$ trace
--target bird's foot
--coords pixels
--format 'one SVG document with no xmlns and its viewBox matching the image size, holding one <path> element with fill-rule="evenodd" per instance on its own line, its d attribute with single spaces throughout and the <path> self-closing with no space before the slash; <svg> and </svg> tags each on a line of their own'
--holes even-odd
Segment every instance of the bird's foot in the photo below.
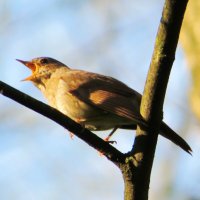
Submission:
<svg viewBox="0 0 200 200">
<path fill-rule="evenodd" d="M 118 128 L 117 125 L 104 140 L 105 141 L 109 143 L 110 144 L 118 143 L 115 141 L 110 141 L 110 139 L 115 132 Z"/>
<path fill-rule="evenodd" d="M 69 135 L 72 140 L 74 139 L 74 134 L 71 132 L 69 132 Z"/>
<path fill-rule="evenodd" d="M 110 144 L 116 144 L 118 143 L 114 140 L 108 140 L 112 137 L 110 135 L 108 136 L 103 140 L 106 142 Z"/>
</svg>

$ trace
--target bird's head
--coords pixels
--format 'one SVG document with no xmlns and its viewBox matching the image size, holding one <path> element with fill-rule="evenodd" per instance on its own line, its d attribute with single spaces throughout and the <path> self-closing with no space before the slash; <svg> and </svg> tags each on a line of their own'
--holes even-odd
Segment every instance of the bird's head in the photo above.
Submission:
<svg viewBox="0 0 200 200">
<path fill-rule="evenodd" d="M 57 69 L 61 67 L 65 67 L 69 69 L 67 66 L 60 62 L 52 58 L 46 57 L 37 57 L 39 58 L 35 58 L 30 61 L 25 61 L 17 59 L 16 60 L 20 62 L 30 69 L 32 72 L 31 76 L 28 77 L 23 80 L 26 81 L 31 81 L 35 83 L 42 81 L 42 79 L 49 79 L 53 72 Z"/>
</svg>

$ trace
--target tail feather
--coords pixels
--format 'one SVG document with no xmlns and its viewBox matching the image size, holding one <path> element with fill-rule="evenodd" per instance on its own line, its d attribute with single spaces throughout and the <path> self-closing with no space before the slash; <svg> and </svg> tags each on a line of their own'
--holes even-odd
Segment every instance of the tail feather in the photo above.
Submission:
<svg viewBox="0 0 200 200">
<path fill-rule="evenodd" d="M 180 136 L 174 131 L 166 124 L 163 121 L 160 128 L 160 135 L 161 135 L 166 138 L 173 142 L 175 144 L 182 148 L 183 150 L 190 154 L 192 154 L 192 150 L 188 143 Z M 127 129 L 134 129 L 134 130 L 136 129 L 136 125 L 134 124 L 130 125 L 123 125 L 118 128 Z"/>
<path fill-rule="evenodd" d="M 164 137 L 168 139 L 183 149 L 183 150 L 192 155 L 192 150 L 188 143 L 174 131 L 166 124 L 163 121 L 160 128 L 160 134 Z"/>
</svg>

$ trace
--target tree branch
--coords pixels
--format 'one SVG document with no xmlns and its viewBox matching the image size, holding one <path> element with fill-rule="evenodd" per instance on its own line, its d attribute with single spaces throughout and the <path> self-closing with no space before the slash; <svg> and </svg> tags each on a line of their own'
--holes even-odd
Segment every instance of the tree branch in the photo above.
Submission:
<svg viewBox="0 0 200 200">
<path fill-rule="evenodd" d="M 129 155 L 134 155 L 128 159 L 127 159 L 130 164 L 125 166 L 125 173 L 123 173 L 125 180 L 129 180 L 125 184 L 125 199 L 146 200 L 148 199 L 148 194 L 150 179 L 150 177 L 153 161 L 157 140 L 159 130 L 162 119 L 163 104 L 169 77 L 173 62 L 175 57 L 175 53 L 178 41 L 180 31 L 184 15 L 185 10 L 187 5 L 188 0 L 166 0 L 163 10 L 162 16 L 158 30 L 153 54 L 145 86 L 144 93 L 142 98 L 141 109 L 141 113 L 144 118 L 148 123 L 149 127 L 148 130 L 144 130 L 142 127 L 138 127 L 136 134 L 135 142 L 132 150 Z"/>
<path fill-rule="evenodd" d="M 75 122 L 71 119 L 57 110 L 45 104 L 44 103 L 33 98 L 12 87 L 1 81 L 0 82 L 0 93 L 5 96 L 37 112 L 50 119 L 72 132 L 78 137 L 82 139 L 84 141 L 89 145 L 96 149 L 117 165 L 120 163 L 118 162 L 124 162 L 125 156 L 119 151 L 108 143 L 103 140 L 88 130 L 83 128 L 81 125 Z"/>
</svg>

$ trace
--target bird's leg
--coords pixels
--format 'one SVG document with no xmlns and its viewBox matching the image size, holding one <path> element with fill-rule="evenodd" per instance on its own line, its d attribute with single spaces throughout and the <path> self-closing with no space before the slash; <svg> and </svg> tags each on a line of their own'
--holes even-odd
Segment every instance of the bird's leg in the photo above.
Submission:
<svg viewBox="0 0 200 200">
<path fill-rule="evenodd" d="M 70 137 L 73 141 L 74 135 L 72 132 L 68 131 Z M 66 134 L 67 136 L 67 133 Z"/>
<path fill-rule="evenodd" d="M 115 141 L 109 141 L 109 140 L 111 137 L 115 132 L 118 128 L 118 126 L 114 127 L 114 128 L 110 133 L 104 140 L 105 141 L 112 144 L 117 142 Z"/>
<path fill-rule="evenodd" d="M 73 140 L 74 136 L 75 135 L 71 132 L 69 132 L 69 135 L 72 140 Z"/>
<path fill-rule="evenodd" d="M 118 128 L 118 126 L 116 126 L 104 140 L 106 142 L 111 143 L 109 144 L 118 143 L 115 141 L 109 141 L 109 140 L 111 137 L 115 132 Z M 102 152 L 98 151 L 100 156 L 103 156 L 104 154 Z"/>
</svg>

